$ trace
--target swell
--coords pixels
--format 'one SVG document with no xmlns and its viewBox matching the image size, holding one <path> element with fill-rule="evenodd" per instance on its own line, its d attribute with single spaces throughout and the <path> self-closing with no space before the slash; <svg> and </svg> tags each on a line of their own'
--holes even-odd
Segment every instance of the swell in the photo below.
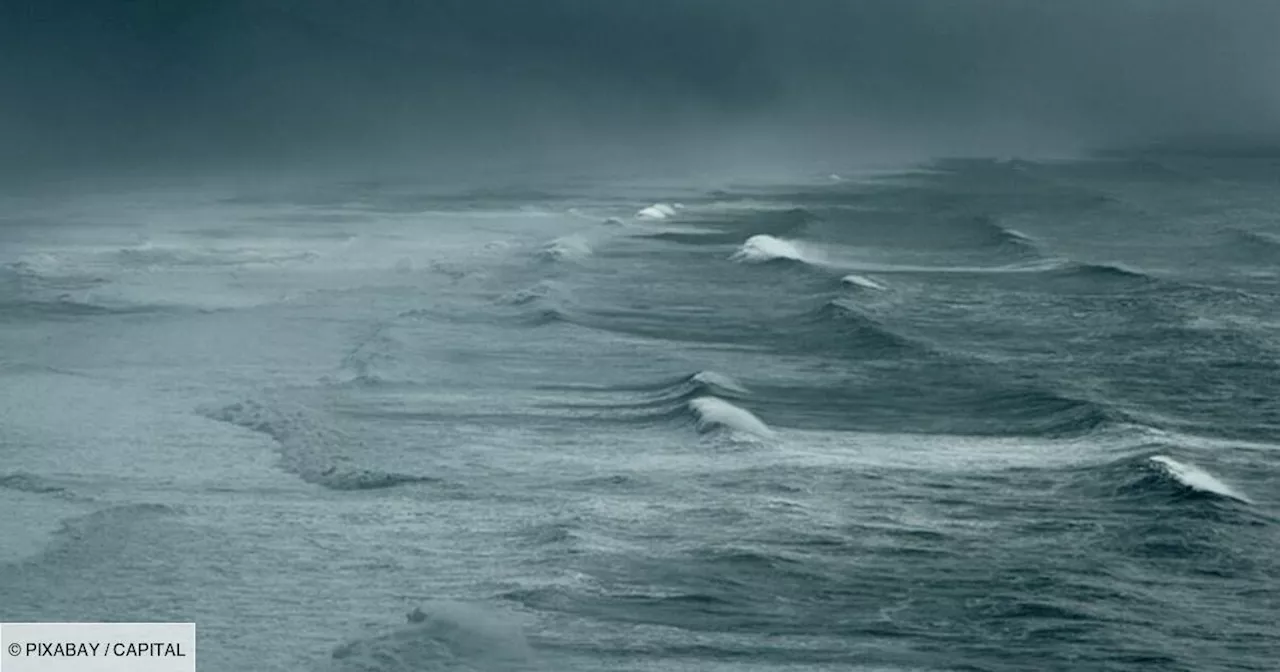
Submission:
<svg viewBox="0 0 1280 672">
<path fill-rule="evenodd" d="M 1040 258 L 1044 256 L 1038 243 L 1031 237 L 1017 230 L 1002 225 L 994 215 L 979 215 L 964 220 L 961 224 L 961 239 L 969 238 L 977 247 L 1002 252 L 1021 257 Z"/>
<path fill-rule="evenodd" d="M 1227 242 L 1231 250 L 1249 260 L 1262 260 L 1269 261 L 1280 257 L 1280 234 L 1234 227 L 1230 232 L 1230 236 Z"/>
<path fill-rule="evenodd" d="M 572 321 L 569 308 L 571 304 L 565 287 L 556 281 L 544 280 L 525 288 L 506 293 L 495 300 L 498 305 L 515 309 L 516 316 L 524 325 L 537 327 Z"/>
<path fill-rule="evenodd" d="M 1019 428 L 1019 433 L 1036 437 L 1059 438 L 1088 435 L 1109 427 L 1131 423 L 1131 418 L 1118 408 L 1107 403 L 1073 396 L 1059 391 L 1037 387 L 1012 387 L 986 393 L 979 398 L 975 408 L 978 413 L 1001 420 Z"/>
<path fill-rule="evenodd" d="M 46 478 L 33 474 L 21 471 L 0 475 L 0 488 L 21 492 L 37 494 L 61 494 L 66 493 L 66 488 Z"/>
<path fill-rule="evenodd" d="M 799 344 L 810 347 L 822 344 L 857 353 L 874 355 L 935 354 L 929 346 L 895 331 L 865 312 L 855 304 L 845 299 L 834 299 L 801 316 L 795 323 L 803 329 L 797 336 L 801 339 Z"/>
<path fill-rule="evenodd" d="M 1071 438 L 1098 435 L 1135 424 L 1128 414 L 1104 401 L 1074 396 L 1046 386 L 1030 385 L 1011 380 L 1000 370 L 971 361 L 937 358 L 908 360 L 908 364 L 892 366 L 892 375 L 869 377 L 860 373 L 827 375 L 823 381 L 781 381 L 773 384 L 761 383 L 753 386 L 754 398 L 768 407 L 770 417 L 784 426 L 821 431 L 996 437 Z"/>
<path fill-rule="evenodd" d="M 322 424 L 314 411 L 301 406 L 271 405 L 251 400 L 220 407 L 199 408 L 201 414 L 213 420 L 224 422 L 267 435 L 276 442 L 282 468 L 310 483 L 335 490 L 364 490 L 384 488 L 413 483 L 436 482 L 439 478 L 362 468 L 352 463 L 358 458 L 371 452 L 362 442 L 335 429 Z"/>
</svg>

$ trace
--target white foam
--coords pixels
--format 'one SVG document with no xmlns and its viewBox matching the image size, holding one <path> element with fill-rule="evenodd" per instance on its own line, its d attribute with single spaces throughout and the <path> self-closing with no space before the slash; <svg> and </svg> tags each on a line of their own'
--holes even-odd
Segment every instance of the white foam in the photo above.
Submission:
<svg viewBox="0 0 1280 672">
<path fill-rule="evenodd" d="M 541 253 L 543 257 L 550 260 L 577 259 L 583 258 L 591 255 L 592 250 L 590 245 L 585 238 L 579 235 L 570 235 L 553 240 L 544 247 Z"/>
<path fill-rule="evenodd" d="M 842 278 L 841 282 L 847 285 L 851 285 L 868 289 L 883 291 L 887 289 L 885 285 L 865 276 L 854 274 L 849 274 Z"/>
<path fill-rule="evenodd" d="M 800 261 L 804 261 L 804 256 L 795 243 L 769 235 L 762 234 L 752 236 L 730 257 L 736 261 L 758 263 L 781 259 Z"/>
<path fill-rule="evenodd" d="M 1179 462 L 1170 457 L 1162 455 L 1157 455 L 1149 458 L 1150 462 L 1156 465 L 1169 476 L 1185 486 L 1194 490 L 1215 494 L 1247 503 L 1253 503 L 1250 499 L 1224 483 L 1216 477 L 1200 468 L 1193 465 Z"/>
<path fill-rule="evenodd" d="M 665 203 L 657 203 L 641 209 L 636 214 L 636 218 L 640 219 L 657 220 L 664 220 L 676 215 L 677 208 Z"/>
<path fill-rule="evenodd" d="M 700 431 L 708 431 L 721 427 L 734 431 L 753 435 L 759 437 L 771 437 L 775 434 L 763 421 L 748 411 L 716 397 L 700 397 L 689 402 L 689 406 L 698 418 L 698 427 Z"/>
</svg>

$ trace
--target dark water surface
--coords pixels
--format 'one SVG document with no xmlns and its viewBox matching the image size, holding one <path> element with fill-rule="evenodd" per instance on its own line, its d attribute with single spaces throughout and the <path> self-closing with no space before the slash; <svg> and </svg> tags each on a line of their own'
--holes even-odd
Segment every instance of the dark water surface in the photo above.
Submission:
<svg viewBox="0 0 1280 672">
<path fill-rule="evenodd" d="M 1280 657 L 1280 361 L 1280 155 L 1220 156 L 1202 151 L 1055 162 L 956 160 L 878 177 L 690 188 L 569 183 L 449 192 L 408 183 L 335 184 L 308 190 L 131 194 L 55 206 L 14 202 L 0 217 L 0 611 L 3 620 L 196 620 L 201 670 L 1274 670 Z"/>
</svg>

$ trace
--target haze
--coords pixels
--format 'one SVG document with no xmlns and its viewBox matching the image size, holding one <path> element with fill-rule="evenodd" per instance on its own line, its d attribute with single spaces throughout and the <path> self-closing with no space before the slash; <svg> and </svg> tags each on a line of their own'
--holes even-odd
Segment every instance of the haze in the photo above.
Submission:
<svg viewBox="0 0 1280 672">
<path fill-rule="evenodd" d="M 1264 2 L 1148 1 L 1061 3 L 980 0 L 965 2 L 873 2 L 734 0 L 540 0 L 532 3 L 503 0 L 257 0 L 8 0 L 0 5 L 0 156 L 10 177 L 69 174 L 345 170 L 356 172 L 392 167 L 439 172 L 525 168 L 646 170 L 698 164 L 705 167 L 848 160 L 852 156 L 934 155 L 948 153 L 999 155 L 1065 151 L 1202 134 L 1271 135 L 1280 123 L 1276 73 L 1280 4 Z"/>
</svg>

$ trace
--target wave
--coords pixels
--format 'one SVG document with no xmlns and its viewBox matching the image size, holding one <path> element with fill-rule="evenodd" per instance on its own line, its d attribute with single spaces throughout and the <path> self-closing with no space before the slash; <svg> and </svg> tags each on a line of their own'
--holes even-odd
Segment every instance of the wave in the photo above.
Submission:
<svg viewBox="0 0 1280 672">
<path fill-rule="evenodd" d="M 845 276 L 841 280 L 842 284 L 858 288 L 879 291 L 884 291 L 888 289 L 887 286 L 879 282 L 868 277 L 856 274 L 850 274 Z"/>
<path fill-rule="evenodd" d="M 403 349 L 404 345 L 391 333 L 389 324 L 381 324 L 345 354 L 339 366 L 342 371 L 350 374 L 352 381 L 364 384 L 380 384 L 388 382 L 388 377 L 383 373 L 387 369 L 394 369 L 397 361 L 394 353 Z M 416 316 L 406 311 L 400 317 L 411 317 Z"/>
<path fill-rule="evenodd" d="M 712 213 L 686 226 L 669 226 L 655 232 L 645 231 L 637 236 L 689 245 L 719 245 L 735 243 L 742 240 L 743 231 L 748 231 L 777 238 L 798 236 L 810 223 L 819 220 L 816 215 L 804 208 L 791 208 L 783 209 L 761 207 L 742 212 Z"/>
<path fill-rule="evenodd" d="M 1153 282 L 1157 280 L 1155 277 L 1135 268 L 1119 263 L 1101 263 L 1067 262 L 1048 272 L 1055 275 L 1098 280 Z"/>
<path fill-rule="evenodd" d="M 566 291 L 562 285 L 553 281 L 545 280 L 526 288 L 507 293 L 496 300 L 498 304 L 519 308 L 521 317 L 531 326 L 541 326 L 570 321 Z"/>
<path fill-rule="evenodd" d="M 751 392 L 732 377 L 712 371 L 701 371 L 687 376 L 639 385 L 600 387 L 566 386 L 549 386 L 542 389 L 570 392 L 584 392 L 623 396 L 621 401 L 610 403 L 602 402 L 553 404 L 556 408 L 567 408 L 579 413 L 587 412 L 597 419 L 648 424 L 655 423 L 688 423 L 691 419 L 700 432 L 707 433 L 719 430 L 762 438 L 773 436 L 773 431 L 755 415 L 729 401 L 748 398 Z"/>
<path fill-rule="evenodd" d="M 99 316 L 119 316 L 153 314 L 180 311 L 178 307 L 137 304 L 109 305 L 77 300 L 67 295 L 47 298 L 25 298 L 7 299 L 0 297 L 0 313 L 12 318 L 19 317 L 39 320 L 44 319 L 77 318 Z"/>
<path fill-rule="evenodd" d="M 273 254 L 250 248 L 222 249 L 207 248 L 203 249 L 174 246 L 156 246 L 147 244 L 138 247 L 120 248 L 114 255 L 116 260 L 126 267 L 147 268 L 166 266 L 234 266 L 264 264 L 277 265 L 290 262 L 313 262 L 320 258 L 319 253 L 307 250 L 282 252 Z"/>
<path fill-rule="evenodd" d="M 1240 228 L 1234 228 L 1229 230 L 1231 235 L 1229 243 L 1236 252 L 1252 260 L 1259 261 L 1272 261 L 1280 254 L 1280 234 Z"/>
<path fill-rule="evenodd" d="M 802 316 L 799 323 L 808 327 L 808 333 L 801 336 L 803 341 L 838 337 L 840 345 L 872 351 L 897 350 L 926 351 L 931 349 L 926 345 L 894 331 L 864 312 L 857 306 L 843 299 L 834 299 Z"/>
<path fill-rule="evenodd" d="M 1178 461 L 1166 455 L 1155 455 L 1148 458 L 1148 463 L 1159 473 L 1175 482 L 1178 486 L 1192 492 L 1231 499 L 1249 504 L 1253 503 L 1251 499 L 1220 480 L 1212 474 L 1194 465 Z"/>
<path fill-rule="evenodd" d="M 968 224 L 972 233 L 980 246 L 1006 250 L 1029 256 L 1041 256 L 1041 251 L 1039 243 L 1031 237 L 1015 229 L 1001 225 L 996 218 L 986 215 L 979 215 L 968 220 Z"/>
<path fill-rule="evenodd" d="M 788 261 L 806 263 L 812 263 L 801 250 L 795 242 L 778 238 L 765 234 L 757 234 L 747 239 L 731 257 L 734 261 L 750 263 L 760 263 L 780 261 Z"/>
<path fill-rule="evenodd" d="M 369 452 L 360 442 L 334 429 L 322 426 L 311 410 L 299 406 L 289 409 L 279 406 L 272 406 L 250 400 L 218 408 L 203 408 L 198 411 L 206 417 L 261 433 L 270 437 L 277 443 L 281 467 L 308 482 L 334 490 L 370 490 L 415 483 L 438 482 L 438 478 L 367 469 L 351 465 L 351 453 L 363 455 Z"/>
<path fill-rule="evenodd" d="M 983 275 L 1033 275 L 1054 279 L 1082 281 L 1099 285 L 1114 285 L 1118 283 L 1139 284 L 1153 284 L 1165 281 L 1145 271 L 1120 263 L 1081 262 L 1058 258 L 989 266 L 936 266 L 897 264 L 871 264 L 853 263 L 842 266 L 847 270 L 862 273 L 896 274 Z"/>
<path fill-rule="evenodd" d="M 657 203 L 640 209 L 635 215 L 636 219 L 649 220 L 665 220 L 675 216 L 680 206 L 664 203 Z"/>
<path fill-rule="evenodd" d="M 529 670 L 533 662 L 533 653 L 518 623 L 508 616 L 495 610 L 465 603 L 437 602 L 426 605 L 427 609 L 415 609 L 406 615 L 407 624 L 384 634 L 352 641 L 335 648 L 331 656 L 338 670 L 359 670 L 363 672 L 407 672 L 427 669 L 440 670 Z"/>
<path fill-rule="evenodd" d="M 774 432 L 754 414 L 723 399 L 711 396 L 704 396 L 688 401 L 688 408 L 696 415 L 698 431 L 707 432 L 719 430 L 728 430 L 735 433 L 749 435 L 761 438 L 773 437 Z"/>
<path fill-rule="evenodd" d="M 986 394 L 979 399 L 975 410 L 982 414 L 997 418 L 1002 422 L 1019 427 L 1022 434 L 1050 438 L 1059 438 L 1086 435 L 1110 427 L 1131 423 L 1132 419 L 1117 408 L 1103 402 L 1079 398 L 1055 391 L 1032 387 L 1028 388 L 1009 388 Z"/>
<path fill-rule="evenodd" d="M 49 494 L 64 493 L 67 489 L 46 478 L 25 472 L 18 471 L 0 476 L 0 488 L 22 492 L 38 494 Z"/>
<path fill-rule="evenodd" d="M 592 248 L 586 239 L 580 235 L 569 235 L 554 240 L 547 244 L 539 251 L 538 256 L 545 261 L 554 262 L 568 260 L 576 260 L 586 258 L 592 254 Z"/>
</svg>

